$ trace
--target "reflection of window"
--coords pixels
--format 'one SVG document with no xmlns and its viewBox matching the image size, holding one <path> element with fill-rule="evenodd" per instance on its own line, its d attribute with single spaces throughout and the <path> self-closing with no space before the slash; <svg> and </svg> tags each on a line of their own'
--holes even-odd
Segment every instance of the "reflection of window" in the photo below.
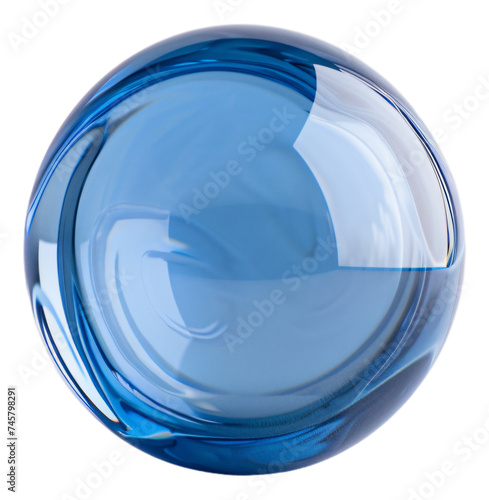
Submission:
<svg viewBox="0 0 489 500">
<path fill-rule="evenodd" d="M 432 162 L 422 143 L 411 126 L 395 106 L 363 82 L 351 74 L 322 66 L 316 66 L 317 90 L 311 113 L 294 146 L 309 166 L 324 194 L 332 218 L 338 250 L 339 265 L 346 267 L 413 268 L 431 268 L 446 267 L 448 259 L 449 237 L 447 233 L 447 214 L 445 200 Z"/>
</svg>

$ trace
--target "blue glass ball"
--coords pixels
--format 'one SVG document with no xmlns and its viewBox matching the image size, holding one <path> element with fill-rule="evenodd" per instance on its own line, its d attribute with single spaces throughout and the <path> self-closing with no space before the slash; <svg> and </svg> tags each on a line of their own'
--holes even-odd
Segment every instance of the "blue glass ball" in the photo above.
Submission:
<svg viewBox="0 0 489 500">
<path fill-rule="evenodd" d="M 319 40 L 272 28 L 229 26 L 191 32 L 157 44 L 130 58 L 95 86 L 70 115 L 49 148 L 35 184 L 26 221 L 25 266 L 34 313 L 45 341 L 64 378 L 93 414 L 122 439 L 159 458 L 188 468 L 231 474 L 271 473 L 303 467 L 339 453 L 374 431 L 408 399 L 431 367 L 444 342 L 454 315 L 462 276 L 464 247 L 459 204 L 447 166 L 428 130 L 404 98 L 381 77 L 353 57 Z"/>
</svg>

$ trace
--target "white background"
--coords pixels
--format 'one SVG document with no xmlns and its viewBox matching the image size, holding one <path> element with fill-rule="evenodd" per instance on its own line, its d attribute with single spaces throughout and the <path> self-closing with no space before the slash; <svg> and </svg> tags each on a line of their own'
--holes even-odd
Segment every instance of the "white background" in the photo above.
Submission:
<svg viewBox="0 0 489 500">
<path fill-rule="evenodd" d="M 397 9 L 387 0 L 222 0 L 220 16 L 212 0 L 78 0 L 64 1 L 56 14 L 25 43 L 17 45 L 25 19 L 32 20 L 41 9 L 36 0 L 1 1 L 1 72 L 0 271 L 2 402 L 6 409 L 6 386 L 18 386 L 19 473 L 17 499 L 119 498 L 224 500 L 353 499 L 358 500 L 489 499 L 489 444 L 483 423 L 489 427 L 488 248 L 488 169 L 489 95 L 489 7 L 485 1 L 399 0 Z M 440 138 L 440 143 L 455 178 L 462 202 L 467 246 L 466 274 L 460 305 L 448 340 L 437 364 L 414 396 L 388 423 L 363 442 L 339 456 L 306 469 L 257 479 L 222 476 L 189 471 L 163 462 L 132 449 L 97 422 L 70 391 L 46 356 L 30 310 L 23 269 L 23 225 L 29 194 L 44 153 L 64 119 L 79 100 L 102 76 L 130 55 L 162 39 L 191 29 L 228 23 L 270 25 L 300 31 L 351 50 L 395 85 Z M 428 475 L 450 461 L 452 475 L 438 479 L 436 487 L 427 485 Z M 94 464 L 112 459 L 115 464 L 104 479 L 97 481 Z M 7 471 L 7 447 L 1 445 L 0 470 Z M 471 450 L 462 440 L 474 437 L 484 442 Z M 482 78 L 487 81 L 488 89 L 473 98 Z M 375 13 L 390 8 L 393 13 L 382 16 L 383 27 Z M 3 471 L 0 489 L 8 492 Z M 95 488 L 79 487 L 88 480 Z M 7 435 L 6 418 L 0 435 Z"/>
</svg>

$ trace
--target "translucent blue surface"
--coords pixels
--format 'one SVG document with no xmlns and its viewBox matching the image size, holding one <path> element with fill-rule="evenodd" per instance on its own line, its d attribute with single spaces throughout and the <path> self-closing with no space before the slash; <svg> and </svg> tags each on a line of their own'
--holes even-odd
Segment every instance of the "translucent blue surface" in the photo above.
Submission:
<svg viewBox="0 0 489 500">
<path fill-rule="evenodd" d="M 305 466 L 336 454 L 373 432 L 405 402 L 428 372 L 445 339 L 456 307 L 463 265 L 463 237 L 457 197 L 448 170 L 429 132 L 403 98 L 386 82 L 354 58 L 322 42 L 290 32 L 254 27 L 224 27 L 192 32 L 155 45 L 125 62 L 95 87 L 71 114 L 49 149 L 35 185 L 27 218 L 25 251 L 26 271 L 34 312 L 47 345 L 64 377 L 86 406 L 115 433 L 146 452 L 173 463 L 206 471 L 239 474 L 271 473 Z"/>
</svg>

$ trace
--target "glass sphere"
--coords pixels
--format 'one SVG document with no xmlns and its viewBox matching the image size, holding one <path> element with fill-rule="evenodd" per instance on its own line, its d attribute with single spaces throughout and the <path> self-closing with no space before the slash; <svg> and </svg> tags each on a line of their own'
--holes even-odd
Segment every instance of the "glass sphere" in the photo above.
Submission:
<svg viewBox="0 0 489 500">
<path fill-rule="evenodd" d="M 454 314 L 462 275 L 464 247 L 458 199 L 446 164 L 428 130 L 404 98 L 381 77 L 353 57 L 321 41 L 291 32 L 268 28 L 227 26 L 188 33 L 154 45 L 126 61 L 95 86 L 70 115 L 51 145 L 35 183 L 26 222 L 25 265 L 35 317 L 56 364 L 76 394 L 105 425 L 129 443 L 161 459 L 190 468 L 230 474 L 272 473 L 302 467 L 339 453 L 374 431 L 408 399 L 431 367 L 444 342 Z"/>
</svg>

